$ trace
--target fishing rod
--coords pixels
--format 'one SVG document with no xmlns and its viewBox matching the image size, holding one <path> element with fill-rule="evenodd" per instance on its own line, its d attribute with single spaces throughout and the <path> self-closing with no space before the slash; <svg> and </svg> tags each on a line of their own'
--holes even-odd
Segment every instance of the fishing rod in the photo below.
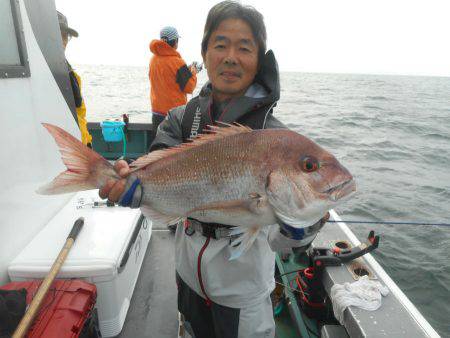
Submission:
<svg viewBox="0 0 450 338">
<path fill-rule="evenodd" d="M 435 223 L 415 222 L 401 222 L 381 221 L 356 221 L 338 220 L 340 221 L 332 220 L 327 220 L 327 222 L 334 223 L 338 223 L 359 224 L 377 224 L 398 225 L 419 225 L 440 226 L 450 226 L 450 223 Z"/>
</svg>

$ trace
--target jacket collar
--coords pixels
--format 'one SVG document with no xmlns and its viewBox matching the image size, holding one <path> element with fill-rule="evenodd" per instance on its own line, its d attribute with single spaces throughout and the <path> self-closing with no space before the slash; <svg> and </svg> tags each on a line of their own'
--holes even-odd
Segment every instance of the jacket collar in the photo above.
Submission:
<svg viewBox="0 0 450 338">
<path fill-rule="evenodd" d="M 151 41 L 149 47 L 151 52 L 156 55 L 163 56 L 176 56 L 180 57 L 180 54 L 172 47 L 164 41 L 155 39 Z"/>
<path fill-rule="evenodd" d="M 280 87 L 278 66 L 273 52 L 270 50 L 266 53 L 262 62 L 260 70 L 257 74 L 253 83 L 247 90 L 245 95 L 237 98 L 231 99 L 227 106 L 227 111 L 223 116 L 221 120 L 223 122 L 230 123 L 253 111 L 265 106 L 272 106 L 280 99 Z M 212 98 L 212 90 L 211 83 L 208 81 L 201 90 L 199 96 L 201 110 L 208 109 Z"/>
</svg>

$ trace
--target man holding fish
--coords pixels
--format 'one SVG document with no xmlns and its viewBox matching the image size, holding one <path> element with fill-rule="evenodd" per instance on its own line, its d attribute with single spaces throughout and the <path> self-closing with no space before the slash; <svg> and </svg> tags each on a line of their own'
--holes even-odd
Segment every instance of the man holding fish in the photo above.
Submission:
<svg viewBox="0 0 450 338">
<path fill-rule="evenodd" d="M 351 174 L 329 153 L 307 138 L 288 129 L 271 114 L 280 94 L 278 67 L 272 51 L 266 51 L 266 31 L 262 15 L 255 9 L 233 1 L 224 1 L 214 6 L 208 14 L 202 44 L 202 56 L 210 80 L 188 104 L 171 110 L 159 128 L 149 154 L 128 165 L 125 161 L 118 161 L 113 167 L 99 155 L 79 143 L 59 128 L 45 125 L 58 143 L 68 170 L 39 192 L 50 194 L 100 187 L 100 196 L 125 206 L 140 207 L 143 213 L 154 221 L 169 224 L 177 219 L 184 219 L 184 225 L 179 225 L 176 232 L 176 264 L 179 310 L 193 329 L 196 338 L 224 338 L 275 337 L 275 327 L 270 296 L 274 287 L 275 251 L 295 247 L 308 248 L 323 224 L 323 216 L 356 188 Z"/>
</svg>

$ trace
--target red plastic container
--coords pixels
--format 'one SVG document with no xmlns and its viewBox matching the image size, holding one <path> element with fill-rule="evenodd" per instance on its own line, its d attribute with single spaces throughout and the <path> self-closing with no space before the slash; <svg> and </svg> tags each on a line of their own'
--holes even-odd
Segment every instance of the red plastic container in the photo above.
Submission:
<svg viewBox="0 0 450 338">
<path fill-rule="evenodd" d="M 92 284 L 79 280 L 55 280 L 48 292 L 41 306 L 38 314 L 33 324 L 28 332 L 27 337 L 32 338 L 36 337 L 55 338 L 79 337 L 85 323 L 90 316 L 96 301 L 96 286 Z M 13 282 L 0 287 L 0 289 L 7 290 L 16 290 L 24 288 L 27 290 L 27 304 L 29 304 L 36 293 L 42 281 L 43 280 L 34 280 L 23 282 Z"/>
</svg>

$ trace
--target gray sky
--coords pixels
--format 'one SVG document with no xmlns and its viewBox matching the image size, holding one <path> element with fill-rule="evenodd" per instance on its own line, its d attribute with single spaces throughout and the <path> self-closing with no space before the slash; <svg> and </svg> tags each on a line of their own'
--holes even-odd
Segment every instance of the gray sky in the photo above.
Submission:
<svg viewBox="0 0 450 338">
<path fill-rule="evenodd" d="M 450 76 L 450 1 L 446 0 L 299 0 L 293 1 L 246 1 L 242 3 L 252 5 L 263 14 L 268 32 L 268 47 L 275 51 L 281 71 L 357 73 L 426 75 Z M 137 0 L 56 0 L 57 9 L 61 11 L 68 17 L 69 25 L 80 33 L 80 37 L 70 41 L 67 51 L 69 62 L 76 64 L 98 64 L 147 66 L 151 54 L 147 46 L 153 38 L 159 38 L 159 30 L 166 25 L 174 25 L 180 33 L 179 51 L 187 63 L 201 60 L 200 45 L 207 13 L 217 1 Z"/>
</svg>

